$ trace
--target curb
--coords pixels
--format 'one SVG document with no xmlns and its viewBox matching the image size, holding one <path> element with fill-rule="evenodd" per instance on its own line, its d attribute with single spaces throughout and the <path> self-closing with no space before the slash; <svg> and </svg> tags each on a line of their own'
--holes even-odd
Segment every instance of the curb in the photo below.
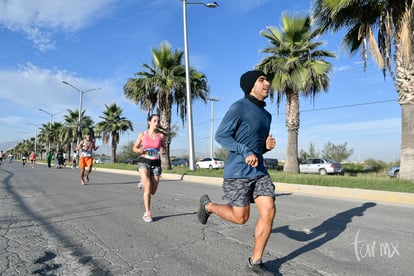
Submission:
<svg viewBox="0 0 414 276">
<path fill-rule="evenodd" d="M 128 170 L 111 169 L 101 168 L 93 167 L 93 171 L 104 172 L 120 174 L 133 175 L 138 176 L 138 171 Z"/>
<path fill-rule="evenodd" d="M 406 193 L 382 191 L 351 188 L 330 187 L 298 184 L 293 184 L 274 182 L 277 192 L 300 193 L 309 195 L 333 197 L 338 198 L 346 198 L 360 200 L 374 201 L 398 204 L 401 204 L 414 206 L 414 193 Z M 163 173 L 162 176 L 163 179 L 194 182 L 202 184 L 222 186 L 223 178 L 173 174 Z M 138 176 L 137 171 L 97 168 L 94 170 L 105 172 L 132 175 Z"/>
<path fill-rule="evenodd" d="M 301 193 L 309 195 L 327 196 L 331 197 L 340 198 L 347 198 L 360 200 L 375 201 L 399 204 L 411 205 L 414 206 L 414 194 L 410 193 L 406 193 L 394 192 L 371 190 L 352 188 L 328 187 L 320 186 L 280 183 L 275 182 L 277 191 L 297 193 Z"/>
</svg>

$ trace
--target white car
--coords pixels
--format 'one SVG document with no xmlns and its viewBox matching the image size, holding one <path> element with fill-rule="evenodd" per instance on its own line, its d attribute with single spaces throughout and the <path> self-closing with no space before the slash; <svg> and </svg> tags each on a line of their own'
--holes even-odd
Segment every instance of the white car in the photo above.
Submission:
<svg viewBox="0 0 414 276">
<path fill-rule="evenodd" d="M 99 158 L 97 159 L 96 160 L 95 158 L 94 163 L 99 164 L 109 163 L 110 161 L 109 159 Z"/>
<path fill-rule="evenodd" d="M 321 175 L 332 174 L 341 174 L 342 170 L 340 163 L 338 163 L 328 159 L 318 158 L 310 158 L 312 159 L 307 159 L 302 162 L 299 166 L 299 169 L 300 173 L 316 173 Z"/>
<path fill-rule="evenodd" d="M 222 159 L 216 158 L 205 158 L 200 161 L 196 163 L 196 168 L 217 169 L 224 168 L 224 162 Z"/>
</svg>

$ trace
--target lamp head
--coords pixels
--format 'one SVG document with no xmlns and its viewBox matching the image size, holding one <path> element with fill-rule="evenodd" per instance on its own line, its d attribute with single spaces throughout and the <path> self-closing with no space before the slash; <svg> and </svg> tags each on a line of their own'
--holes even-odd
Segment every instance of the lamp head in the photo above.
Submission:
<svg viewBox="0 0 414 276">
<path fill-rule="evenodd" d="M 215 8 L 219 6 L 220 5 L 216 2 L 205 3 L 203 2 L 188 2 L 185 0 L 183 0 L 183 5 L 190 4 L 195 4 L 204 5 L 206 7 L 211 8 Z"/>
<path fill-rule="evenodd" d="M 211 8 L 215 8 L 219 6 L 220 5 L 216 2 L 211 2 L 213 3 L 208 3 L 204 4 L 207 5 L 205 6 Z"/>
</svg>

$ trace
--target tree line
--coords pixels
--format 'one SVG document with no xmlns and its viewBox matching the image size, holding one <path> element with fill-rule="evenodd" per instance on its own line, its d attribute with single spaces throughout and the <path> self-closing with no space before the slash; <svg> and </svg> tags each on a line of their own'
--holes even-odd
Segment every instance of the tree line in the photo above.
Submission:
<svg viewBox="0 0 414 276">
<path fill-rule="evenodd" d="M 79 126 L 79 110 L 72 110 L 68 109 L 66 114 L 61 122 L 45 123 L 40 126 L 38 136 L 20 141 L 10 151 L 18 155 L 27 152 L 34 151 L 41 154 L 47 151 L 56 152 L 61 149 L 68 154 L 70 159 L 71 153 L 76 147 L 76 143 L 82 139 L 86 133 L 90 132 L 94 138 L 98 138 L 102 139 L 103 143 L 111 143 L 111 162 L 117 162 L 116 153 L 119 140 L 121 134 L 129 130 L 133 131 L 133 125 L 131 121 L 122 116 L 123 109 L 115 103 L 109 105 L 105 105 L 105 109 L 99 118 L 102 120 L 95 124 L 91 117 L 85 114 L 86 110 L 82 110 L 80 124 Z"/>
</svg>

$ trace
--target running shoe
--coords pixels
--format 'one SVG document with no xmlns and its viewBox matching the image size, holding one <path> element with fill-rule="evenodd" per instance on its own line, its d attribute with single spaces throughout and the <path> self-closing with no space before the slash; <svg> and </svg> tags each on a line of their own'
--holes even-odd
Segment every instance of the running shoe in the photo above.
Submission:
<svg viewBox="0 0 414 276">
<path fill-rule="evenodd" d="M 205 209 L 205 205 L 211 201 L 208 196 L 209 195 L 202 195 L 200 199 L 198 212 L 197 213 L 198 220 L 199 220 L 202 225 L 206 224 L 209 217 L 211 213 L 210 213 Z"/>
<path fill-rule="evenodd" d="M 143 182 L 141 181 L 140 181 L 137 186 L 139 189 L 142 189 L 144 186 Z"/>
<path fill-rule="evenodd" d="M 256 275 L 265 276 L 274 276 L 274 274 L 267 269 L 266 265 L 265 265 L 261 262 L 257 264 L 251 264 L 251 260 L 249 257 L 248 262 L 246 268 L 247 275 L 252 276 Z"/>
<path fill-rule="evenodd" d="M 147 213 L 146 211 L 143 216 L 143 220 L 146 222 L 152 222 L 153 220 L 152 221 L 152 216 L 148 214 Z"/>
</svg>

